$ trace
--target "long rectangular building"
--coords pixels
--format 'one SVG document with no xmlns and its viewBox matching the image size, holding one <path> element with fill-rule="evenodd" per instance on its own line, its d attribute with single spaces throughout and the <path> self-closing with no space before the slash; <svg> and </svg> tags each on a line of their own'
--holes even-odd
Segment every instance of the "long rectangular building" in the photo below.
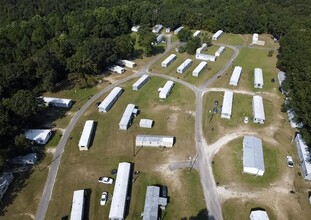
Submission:
<svg viewBox="0 0 311 220">
<path fill-rule="evenodd" d="M 242 67 L 238 66 L 236 66 L 233 71 L 232 75 L 230 79 L 229 85 L 237 86 L 240 78 L 241 72 L 242 74 Z"/>
<path fill-rule="evenodd" d="M 117 65 L 113 65 L 109 67 L 108 66 L 108 70 L 115 73 L 122 74 L 126 71 L 125 70 L 123 67 Z"/>
<path fill-rule="evenodd" d="M 216 60 L 216 56 L 211 55 L 207 54 L 200 53 L 196 53 L 195 57 L 197 58 L 195 59 L 201 60 L 215 62 Z"/>
<path fill-rule="evenodd" d="M 253 112 L 253 122 L 256 123 L 264 124 L 265 120 L 265 114 L 264 109 L 263 100 L 261 96 L 253 96 L 252 106 Z"/>
<path fill-rule="evenodd" d="M 52 130 L 50 129 L 27 129 L 24 134 L 26 139 L 27 139 L 36 143 L 37 144 L 46 144 L 49 140 L 52 134 Z"/>
<path fill-rule="evenodd" d="M 129 189 L 129 184 L 131 176 L 130 174 L 131 168 L 131 164 L 126 162 L 121 162 L 123 163 L 119 163 L 117 171 L 117 173 L 114 190 L 109 215 L 109 220 L 124 220 L 125 218 L 126 203 L 127 201 Z"/>
<path fill-rule="evenodd" d="M 151 135 L 138 135 L 136 136 L 136 140 L 135 142 L 136 146 L 147 147 L 173 147 L 174 143 L 175 137 L 171 136 Z"/>
<path fill-rule="evenodd" d="M 218 57 L 225 51 L 225 47 L 223 46 L 219 47 L 219 49 L 215 52 L 215 56 Z"/>
<path fill-rule="evenodd" d="M 100 113 L 101 112 L 108 112 L 114 104 L 122 94 L 123 93 L 123 89 L 119 87 L 114 87 L 107 97 L 103 100 L 98 107 Z"/>
<path fill-rule="evenodd" d="M 233 96 L 233 92 L 229 91 L 227 91 L 224 93 L 223 104 L 221 114 L 221 118 L 230 119 L 232 114 L 232 108 Z"/>
<path fill-rule="evenodd" d="M 84 213 L 85 203 L 85 190 L 76 190 L 75 192 L 74 190 L 73 196 L 71 212 L 70 216 L 70 220 L 81 220 L 85 219 Z"/>
<path fill-rule="evenodd" d="M 159 98 L 162 99 L 166 99 L 170 93 L 174 85 L 174 82 L 169 80 L 170 81 L 167 81 L 163 88 L 159 88 Z"/>
<path fill-rule="evenodd" d="M 163 207 L 164 209 L 167 204 L 167 198 L 160 197 L 160 187 L 158 186 L 147 186 L 146 196 L 145 201 L 143 216 L 143 220 L 158 220 L 159 218 L 159 206 Z"/>
<path fill-rule="evenodd" d="M 134 104 L 128 104 L 121 119 L 119 123 L 119 129 L 122 130 L 127 130 L 131 124 L 134 117 L 136 117 L 138 110 Z"/>
<path fill-rule="evenodd" d="M 72 106 L 73 102 L 71 99 L 58 98 L 52 97 L 42 97 L 43 100 L 46 104 L 48 106 L 58 107 L 69 108 Z"/>
<path fill-rule="evenodd" d="M 137 91 L 138 90 L 150 79 L 149 75 L 144 74 L 144 75 L 141 76 L 140 79 L 139 79 L 132 85 L 132 89 Z"/>
<path fill-rule="evenodd" d="M 264 83 L 263 80 L 263 76 L 262 69 L 258 68 L 255 68 L 254 71 L 254 88 L 263 88 Z"/>
<path fill-rule="evenodd" d="M 175 36 L 176 35 L 185 27 L 181 26 L 177 28 L 174 32 Z"/>
<path fill-rule="evenodd" d="M 218 40 L 224 32 L 222 30 L 218 30 L 212 37 L 212 40 Z"/>
<path fill-rule="evenodd" d="M 172 54 L 168 56 L 161 64 L 162 67 L 168 67 L 175 59 L 176 61 L 177 56 L 174 54 Z"/>
<path fill-rule="evenodd" d="M 263 175 L 265 171 L 264 158 L 262 144 L 262 140 L 254 136 L 244 136 L 243 143 L 243 172 L 246 173 L 255 175 L 259 176 L 263 176 Z"/>
<path fill-rule="evenodd" d="M 192 60 L 190 59 L 186 59 L 177 69 L 177 73 L 183 74 L 181 73 L 183 73 L 191 66 L 192 62 Z"/>
<path fill-rule="evenodd" d="M 90 143 L 93 131 L 94 125 L 94 121 L 92 120 L 87 120 L 85 123 L 80 139 L 78 146 L 80 151 L 88 150 Z"/>
<path fill-rule="evenodd" d="M 193 76 L 198 77 L 203 71 L 207 66 L 207 62 L 205 61 L 203 61 L 193 70 L 192 75 Z"/>
<path fill-rule="evenodd" d="M 311 163 L 310 161 L 311 155 L 308 147 L 300 134 L 297 134 L 295 138 L 295 141 L 299 158 L 301 163 L 300 162 L 300 166 L 302 170 L 302 175 L 303 175 L 305 180 L 311 181 Z"/>
</svg>

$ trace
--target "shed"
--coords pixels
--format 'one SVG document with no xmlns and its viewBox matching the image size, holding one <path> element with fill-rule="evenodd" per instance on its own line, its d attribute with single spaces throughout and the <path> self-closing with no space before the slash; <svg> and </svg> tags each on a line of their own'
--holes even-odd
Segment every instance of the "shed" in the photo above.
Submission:
<svg viewBox="0 0 311 220">
<path fill-rule="evenodd" d="M 84 189 L 82 190 L 77 190 L 73 192 L 72 207 L 71 209 L 70 220 L 81 220 L 85 219 L 84 213 L 85 203 L 85 191 Z"/>
<path fill-rule="evenodd" d="M 159 24 L 158 24 L 154 26 L 152 30 L 153 33 L 157 34 L 163 29 L 163 25 Z"/>
<path fill-rule="evenodd" d="M 252 44 L 258 44 L 259 36 L 257 33 L 254 33 L 252 37 Z"/>
<path fill-rule="evenodd" d="M 182 26 L 178 27 L 178 28 L 174 30 L 174 34 L 177 35 L 179 32 L 180 31 L 185 27 Z"/>
<path fill-rule="evenodd" d="M 119 129 L 122 130 L 127 130 L 132 123 L 133 118 L 137 116 L 138 111 L 137 107 L 133 104 L 128 104 L 121 119 L 119 123 Z"/>
<path fill-rule="evenodd" d="M 207 62 L 205 61 L 203 61 L 193 70 L 192 75 L 193 76 L 198 77 L 203 71 L 207 66 Z"/>
<path fill-rule="evenodd" d="M 43 100 L 46 104 L 48 106 L 58 107 L 69 108 L 72 106 L 73 102 L 71 99 L 58 98 L 52 97 L 42 97 Z"/>
<path fill-rule="evenodd" d="M 109 216 L 109 220 L 123 220 L 125 219 L 125 215 L 126 203 L 127 203 L 130 190 L 129 191 L 130 184 L 129 184 L 131 176 L 130 174 L 131 168 L 131 164 L 126 162 L 121 162 L 123 163 L 119 163 L 117 171 L 117 173 L 114 190 L 110 209 Z"/>
<path fill-rule="evenodd" d="M 255 68 L 254 71 L 254 88 L 263 88 L 264 83 L 263 80 L 263 76 L 262 69 L 258 68 Z"/>
<path fill-rule="evenodd" d="M 7 172 L 3 173 L 0 177 L 0 201 L 1 201 L 9 186 L 13 180 L 14 178 L 13 174 L 10 172 Z"/>
<path fill-rule="evenodd" d="M 230 119 L 232 114 L 232 108 L 233 96 L 233 92 L 229 91 L 225 91 L 223 100 L 223 104 L 221 112 L 221 118 Z"/>
<path fill-rule="evenodd" d="M 123 67 L 117 65 L 113 65 L 109 67 L 108 66 L 108 70 L 115 73 L 122 74 L 126 71 L 125 70 Z"/>
<path fill-rule="evenodd" d="M 196 53 L 195 57 L 197 58 L 195 59 L 201 60 L 215 62 L 216 60 L 216 56 L 211 55 L 207 54 L 200 53 Z"/>
<path fill-rule="evenodd" d="M 233 71 L 232 75 L 230 79 L 229 85 L 237 86 L 240 78 L 241 72 L 242 74 L 242 67 L 238 66 L 236 66 Z"/>
<path fill-rule="evenodd" d="M 94 126 L 95 122 L 92 120 L 87 120 L 85 123 L 81 136 L 79 142 L 78 147 L 79 145 L 79 150 L 82 151 L 88 150 L 92 136 Z"/>
<path fill-rule="evenodd" d="M 137 91 L 138 90 L 150 79 L 149 75 L 143 74 L 145 75 L 143 75 L 132 85 L 132 89 Z"/>
<path fill-rule="evenodd" d="M 50 138 L 52 134 L 52 133 L 51 129 L 27 129 L 24 134 L 26 139 L 27 139 L 36 143 L 37 144 L 42 144 L 42 145 L 47 143 Z"/>
<path fill-rule="evenodd" d="M 23 156 L 19 156 L 14 158 L 8 161 L 12 164 L 23 165 L 34 165 L 37 161 L 38 158 L 36 153 L 30 153 L 28 154 L 27 154 Z"/>
<path fill-rule="evenodd" d="M 163 88 L 159 88 L 159 98 L 162 99 L 166 99 L 170 93 L 170 92 L 172 89 L 174 85 L 174 82 L 169 80 L 170 81 L 167 81 Z"/>
<path fill-rule="evenodd" d="M 198 30 L 194 32 L 193 37 L 197 37 L 201 35 L 201 31 L 199 30 Z"/>
<path fill-rule="evenodd" d="M 186 59 L 177 69 L 177 73 L 183 74 L 181 73 L 183 73 L 191 66 L 192 62 L 192 60 L 190 59 Z"/>
<path fill-rule="evenodd" d="M 143 220 L 158 220 L 159 218 L 159 206 L 161 206 L 161 208 L 165 208 L 167 204 L 167 198 L 160 197 L 160 187 L 158 186 L 147 186 L 144 209 L 143 216 Z"/>
<path fill-rule="evenodd" d="M 300 163 L 299 163 L 302 170 L 302 175 L 303 175 L 305 180 L 311 181 L 311 164 L 310 159 L 311 157 L 309 149 L 302 137 L 301 134 L 297 134 L 295 138 L 295 141 L 299 158 L 300 159 Z"/>
<path fill-rule="evenodd" d="M 256 123 L 264 124 L 265 120 L 265 114 L 264 109 L 263 100 L 261 96 L 253 96 L 252 106 L 253 114 L 253 122 Z"/>
<path fill-rule="evenodd" d="M 262 144 L 262 140 L 254 136 L 244 136 L 243 143 L 243 173 L 246 173 L 259 176 L 263 176 L 264 172 L 265 172 L 264 159 Z"/>
<path fill-rule="evenodd" d="M 174 143 L 175 137 L 171 136 L 151 135 L 138 135 L 136 136 L 136 140 L 135 142 L 137 147 L 173 147 Z"/>
<path fill-rule="evenodd" d="M 212 40 L 218 40 L 224 32 L 222 30 L 218 30 L 212 37 Z"/>
<path fill-rule="evenodd" d="M 99 112 L 108 112 L 114 104 L 122 94 L 123 93 L 123 89 L 119 87 L 116 87 L 112 89 L 112 90 L 105 99 L 101 102 L 99 106 L 98 105 Z"/>
<path fill-rule="evenodd" d="M 144 128 L 152 128 L 153 124 L 153 120 L 149 119 L 141 119 L 139 123 L 139 127 Z"/>
<path fill-rule="evenodd" d="M 138 32 L 140 27 L 140 25 L 136 25 L 132 27 L 131 30 L 133 32 Z"/>
<path fill-rule="evenodd" d="M 118 60 L 118 64 L 122 66 L 124 66 L 130 68 L 135 68 L 136 67 L 136 63 L 132 61 L 126 60 Z"/>
<path fill-rule="evenodd" d="M 250 216 L 250 220 L 269 220 L 269 218 L 267 212 L 264 210 L 253 210 L 255 211 L 251 211 Z"/>
<path fill-rule="evenodd" d="M 168 67 L 172 62 L 176 60 L 177 56 L 174 54 L 172 54 L 168 56 L 161 64 L 162 67 Z"/>
<path fill-rule="evenodd" d="M 217 51 L 215 52 L 215 56 L 218 57 L 225 51 L 225 47 L 224 46 L 220 46 L 222 47 L 219 47 Z"/>
</svg>

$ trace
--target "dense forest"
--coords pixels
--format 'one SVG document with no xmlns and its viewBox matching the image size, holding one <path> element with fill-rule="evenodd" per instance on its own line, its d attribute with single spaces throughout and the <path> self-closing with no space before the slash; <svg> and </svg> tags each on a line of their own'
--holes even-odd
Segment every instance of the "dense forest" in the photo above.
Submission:
<svg viewBox="0 0 311 220">
<path fill-rule="evenodd" d="M 37 114 L 41 109 L 40 101 L 37 97 L 45 91 L 54 91 L 58 83 L 64 80 L 69 80 L 74 83 L 81 83 L 81 86 L 92 86 L 92 82 L 88 80 L 90 76 L 99 74 L 110 64 L 121 58 L 135 58 L 136 54 L 134 48 L 135 40 L 129 35 L 132 25 L 138 24 L 142 26 L 139 36 L 139 43 L 146 48 L 144 52 L 147 56 L 153 53 L 150 43 L 153 37 L 150 30 L 153 25 L 160 23 L 173 29 L 181 25 L 185 25 L 191 29 L 201 29 L 213 32 L 219 29 L 234 33 L 269 33 L 280 40 L 280 50 L 278 67 L 287 73 L 285 86 L 289 92 L 290 104 L 296 112 L 296 122 L 303 122 L 304 126 L 301 130 L 306 140 L 311 143 L 311 64 L 311 5 L 309 0 L 159 0 L 56 0 L 52 1 L 38 0 L 33 1 L 25 0 L 1 0 L 0 9 L 0 154 L 0 164 L 2 164 L 9 153 L 16 152 L 28 145 L 21 135 L 21 130 L 31 126 L 33 116 Z"/>
</svg>

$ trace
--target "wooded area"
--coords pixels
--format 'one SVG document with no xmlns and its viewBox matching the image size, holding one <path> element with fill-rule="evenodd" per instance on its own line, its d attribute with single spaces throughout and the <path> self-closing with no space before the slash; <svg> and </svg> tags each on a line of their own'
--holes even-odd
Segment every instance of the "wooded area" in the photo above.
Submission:
<svg viewBox="0 0 311 220">
<path fill-rule="evenodd" d="M 58 83 L 66 79 L 75 82 L 88 76 L 99 74 L 110 64 L 121 58 L 134 58 L 135 54 L 134 44 L 135 40 L 130 37 L 130 30 L 133 25 L 138 24 L 145 30 L 158 23 L 174 29 L 182 24 L 190 29 L 199 29 L 213 32 L 219 29 L 233 33 L 269 33 L 280 40 L 280 51 L 278 67 L 287 73 L 286 85 L 291 99 L 290 103 L 296 112 L 297 122 L 303 122 L 304 126 L 301 130 L 306 140 L 311 144 L 311 85 L 311 30 L 311 8 L 310 1 L 304 0 L 293 1 L 287 0 L 231 0 L 227 1 L 215 0 L 160 0 L 156 1 L 148 0 L 57 0 L 51 1 L 3 0 L 0 5 L 0 132 L 1 154 L 0 164 L 3 164 L 5 158 L 12 152 L 17 152 L 28 144 L 20 138 L 21 129 L 31 127 L 33 118 L 41 109 L 37 97 L 45 91 L 54 91 Z M 148 47 L 152 38 L 151 31 L 139 31 L 139 43 L 143 46 Z M 150 55 L 152 48 L 146 48 L 145 54 Z M 84 80 L 84 86 L 88 86 L 88 81 Z M 192 42 L 194 49 L 198 42 Z M 194 52 L 190 47 L 189 52 Z"/>
</svg>

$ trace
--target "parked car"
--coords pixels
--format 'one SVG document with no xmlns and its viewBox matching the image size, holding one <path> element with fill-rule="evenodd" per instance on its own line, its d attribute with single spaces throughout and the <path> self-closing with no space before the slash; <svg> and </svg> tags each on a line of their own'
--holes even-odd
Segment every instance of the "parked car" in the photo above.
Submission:
<svg viewBox="0 0 311 220">
<path fill-rule="evenodd" d="M 216 114 L 217 114 L 218 110 L 216 106 L 214 109 L 213 107 L 213 113 Z"/>
<path fill-rule="evenodd" d="M 108 192 L 103 192 L 100 200 L 100 205 L 102 205 L 102 206 L 106 204 L 108 199 Z"/>
<path fill-rule="evenodd" d="M 292 157 L 290 156 L 286 156 L 287 164 L 288 167 L 292 168 L 294 166 Z"/>
<path fill-rule="evenodd" d="M 214 102 L 214 106 L 217 107 L 219 103 L 218 100 L 215 100 Z"/>
<path fill-rule="evenodd" d="M 103 177 L 99 177 L 98 180 L 99 183 L 110 184 L 114 183 L 113 182 L 113 179 L 109 177 L 101 176 Z"/>
<path fill-rule="evenodd" d="M 168 190 L 167 186 L 162 186 L 161 189 L 161 193 L 162 197 L 167 198 L 168 196 Z"/>
</svg>

